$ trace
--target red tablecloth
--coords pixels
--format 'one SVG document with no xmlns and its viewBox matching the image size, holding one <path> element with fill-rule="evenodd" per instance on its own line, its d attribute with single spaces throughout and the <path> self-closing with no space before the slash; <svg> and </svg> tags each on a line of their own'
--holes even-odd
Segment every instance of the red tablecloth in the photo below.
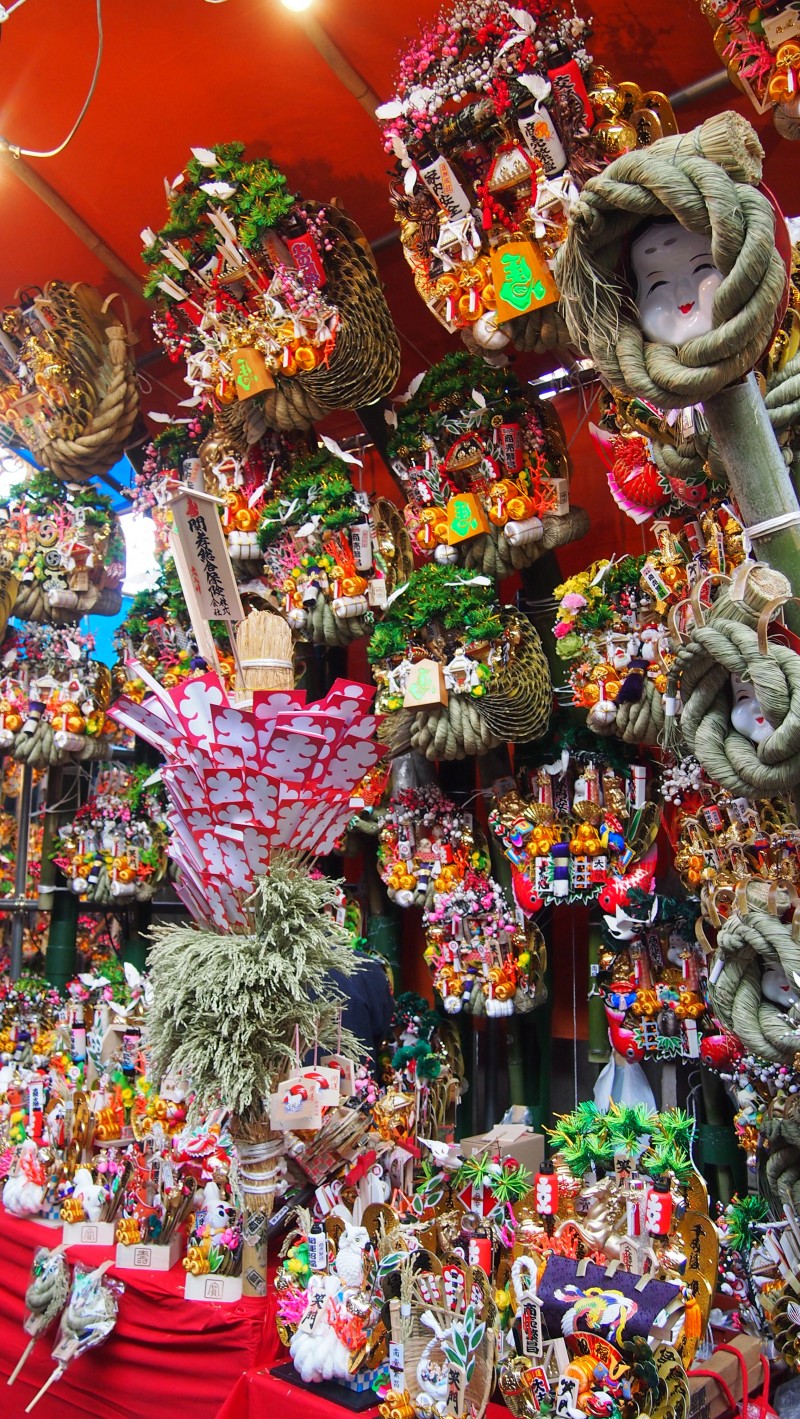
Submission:
<svg viewBox="0 0 800 1419">
<path fill-rule="evenodd" d="M 279 1419 L 285 1414 L 290 1414 L 292 1419 L 347 1419 L 349 1411 L 322 1398 L 312 1392 L 273 1377 L 268 1370 L 258 1367 L 242 1375 L 219 1412 L 217 1419 L 264 1419 L 269 1416 Z M 487 1408 L 486 1419 L 509 1419 L 509 1411 L 505 1406 L 492 1403 Z M 360 1419 L 376 1419 L 378 1412 L 377 1407 L 361 1411 Z"/>
<path fill-rule="evenodd" d="M 252 1367 L 278 1363 L 280 1352 L 271 1304 L 249 1298 L 227 1305 L 183 1300 L 183 1268 L 167 1273 L 116 1272 L 125 1283 L 116 1329 L 105 1344 L 75 1361 L 33 1412 L 40 1419 L 186 1419 L 214 1419 L 240 1377 Z M 54 1367 L 49 1357 L 56 1329 L 37 1345 L 12 1389 L 4 1384 L 27 1342 L 23 1329 L 24 1297 L 35 1247 L 57 1245 L 59 1230 L 13 1218 L 0 1208 L 0 1363 L 2 1419 L 22 1419 L 25 1407 Z M 96 1265 L 112 1253 L 99 1249 L 78 1247 L 69 1249 L 68 1258 Z"/>
</svg>

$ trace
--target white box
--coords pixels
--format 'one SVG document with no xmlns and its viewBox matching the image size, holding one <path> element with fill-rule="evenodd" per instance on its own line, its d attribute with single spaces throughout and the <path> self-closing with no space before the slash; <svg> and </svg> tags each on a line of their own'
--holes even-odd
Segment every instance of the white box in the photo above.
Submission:
<svg viewBox="0 0 800 1419">
<path fill-rule="evenodd" d="M 65 1247 L 74 1246 L 94 1246 L 110 1248 L 115 1244 L 115 1222 L 91 1222 L 86 1221 L 78 1223 L 64 1223 L 62 1240 Z"/>
<path fill-rule="evenodd" d="M 547 516 L 565 516 L 570 512 L 569 493 L 569 484 L 567 479 L 561 478 L 545 478 L 540 481 L 555 494 L 555 505 L 547 510 Z"/>
<path fill-rule="evenodd" d="M 182 1255 L 182 1238 L 178 1235 L 167 1245 L 146 1244 L 126 1245 L 118 1243 L 116 1249 L 116 1269 L 148 1270 L 166 1272 L 176 1265 Z"/>
<path fill-rule="evenodd" d="M 197 1276 L 187 1273 L 185 1282 L 184 1297 L 189 1300 L 230 1303 L 240 1301 L 242 1294 L 242 1276 L 221 1276 L 210 1273 L 202 1274 Z"/>
</svg>

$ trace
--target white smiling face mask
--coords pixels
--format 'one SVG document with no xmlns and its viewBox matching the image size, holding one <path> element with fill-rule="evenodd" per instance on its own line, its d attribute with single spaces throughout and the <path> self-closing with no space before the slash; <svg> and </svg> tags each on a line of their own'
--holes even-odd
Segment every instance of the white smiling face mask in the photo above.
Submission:
<svg viewBox="0 0 800 1419">
<path fill-rule="evenodd" d="M 712 311 L 713 296 L 724 278 L 714 265 L 708 237 L 690 232 L 676 221 L 649 225 L 631 245 L 631 258 L 636 280 L 636 302 L 643 332 L 648 340 L 678 347 L 694 337 L 706 334 L 713 328 Z"/>
</svg>

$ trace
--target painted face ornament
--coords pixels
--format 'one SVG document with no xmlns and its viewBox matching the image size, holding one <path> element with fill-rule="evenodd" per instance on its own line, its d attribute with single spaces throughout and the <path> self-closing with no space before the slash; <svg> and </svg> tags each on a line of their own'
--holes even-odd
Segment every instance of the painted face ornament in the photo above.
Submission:
<svg viewBox="0 0 800 1419">
<path fill-rule="evenodd" d="M 731 722 L 734 729 L 755 744 L 763 743 L 774 731 L 774 726 L 766 719 L 752 684 L 743 680 L 738 674 L 732 673 L 731 680 L 734 702 L 731 714 Z"/>
<path fill-rule="evenodd" d="M 650 224 L 632 243 L 631 258 L 636 280 L 636 302 L 643 332 L 649 340 L 679 348 L 692 338 L 706 334 L 713 329 L 712 309 L 713 297 L 723 279 L 712 258 L 709 239 L 705 235 L 692 233 L 675 221 Z"/>
</svg>

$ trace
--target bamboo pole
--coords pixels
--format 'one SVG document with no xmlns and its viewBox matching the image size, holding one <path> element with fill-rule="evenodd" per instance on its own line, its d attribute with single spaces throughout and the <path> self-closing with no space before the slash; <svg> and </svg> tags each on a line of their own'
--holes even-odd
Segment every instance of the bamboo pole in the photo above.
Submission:
<svg viewBox="0 0 800 1419">
<path fill-rule="evenodd" d="M 371 117 L 374 119 L 381 100 L 367 82 L 349 62 L 317 19 L 307 11 L 302 11 L 297 16 L 311 42 L 336 76 Z"/>
<path fill-rule="evenodd" d="M 757 536 L 751 534 L 755 556 L 790 579 L 794 591 L 800 590 L 800 506 L 754 375 L 750 373 L 745 379 L 721 391 L 704 402 L 704 413 L 727 472 L 731 488 L 747 528 L 756 529 Z M 800 632 L 800 612 L 793 602 L 785 607 L 785 620 L 794 632 Z"/>
<path fill-rule="evenodd" d="M 26 890 L 29 854 L 29 840 L 33 787 L 33 771 L 31 765 L 26 763 L 23 768 L 22 779 L 18 804 L 14 895 L 17 903 L 22 902 L 26 895 Z M 10 955 L 10 975 L 12 980 L 18 980 L 22 972 L 24 929 L 26 922 L 26 913 L 20 909 L 15 912 L 12 921 Z"/>
<path fill-rule="evenodd" d="M 117 279 L 143 300 L 143 282 L 44 178 L 22 157 L 17 157 L 4 139 L 0 139 L 0 156 L 8 169 L 37 196 Z"/>
</svg>

